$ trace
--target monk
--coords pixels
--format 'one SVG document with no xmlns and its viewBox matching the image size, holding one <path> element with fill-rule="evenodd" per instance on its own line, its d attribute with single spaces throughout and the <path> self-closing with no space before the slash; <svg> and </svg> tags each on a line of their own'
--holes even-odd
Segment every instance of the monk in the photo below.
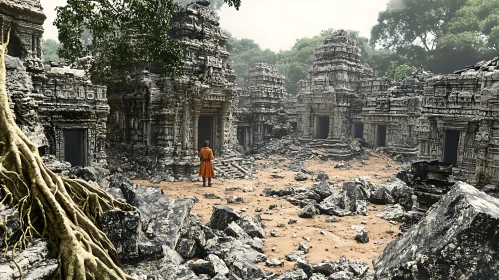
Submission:
<svg viewBox="0 0 499 280">
<path fill-rule="evenodd" d="M 211 178 L 215 176 L 214 169 L 213 165 L 211 161 L 211 160 L 215 159 L 212 151 L 209 147 L 209 142 L 207 139 L 204 143 L 204 147 L 200 150 L 199 155 L 201 162 L 199 174 L 199 176 L 203 178 L 203 187 L 206 187 L 206 177 L 208 180 L 208 187 L 211 187 Z"/>
</svg>

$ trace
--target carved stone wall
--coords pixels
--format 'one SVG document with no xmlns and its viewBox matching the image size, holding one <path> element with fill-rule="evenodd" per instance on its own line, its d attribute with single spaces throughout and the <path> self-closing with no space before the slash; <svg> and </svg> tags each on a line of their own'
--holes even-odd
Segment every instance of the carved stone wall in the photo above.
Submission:
<svg viewBox="0 0 499 280">
<path fill-rule="evenodd" d="M 363 133 L 362 137 L 366 143 L 373 147 L 377 147 L 383 149 L 387 152 L 404 156 L 407 159 L 416 159 L 418 150 L 415 131 L 417 119 L 421 116 L 421 102 L 423 91 L 426 81 L 432 74 L 422 70 L 418 70 L 405 77 L 403 81 L 392 86 L 388 80 L 380 78 L 368 79 L 362 83 L 361 91 L 365 101 L 362 112 L 355 122 L 358 125 L 363 124 Z M 384 133 L 380 126 L 385 127 Z M 380 140 L 385 137 L 384 141 Z M 383 132 L 385 136 L 381 135 Z"/>
<path fill-rule="evenodd" d="M 263 63 L 258 63 L 249 70 L 245 80 L 245 86 L 242 91 L 240 98 L 240 107 L 244 106 L 248 109 L 240 112 L 239 117 L 238 136 L 240 144 L 246 147 L 256 148 L 272 138 L 276 132 L 274 127 L 279 123 L 279 112 L 284 111 L 283 103 L 285 94 L 284 83 L 284 76 L 280 74 L 274 67 Z"/>
<path fill-rule="evenodd" d="M 363 66 L 360 62 L 360 50 L 353 39 L 343 29 L 335 32 L 325 40 L 323 45 L 317 48 L 315 52 L 315 59 L 307 80 L 300 82 L 300 89 L 297 99 L 297 111 L 301 118 L 301 122 L 298 127 L 305 138 L 321 138 L 320 134 L 326 135 L 325 128 L 327 131 L 327 139 L 341 139 L 350 138 L 351 133 L 352 117 L 360 113 L 362 106 L 362 101 L 359 91 L 362 81 L 374 75 L 372 70 Z M 330 126 L 327 130 L 321 123 L 325 117 L 330 119 L 325 121 Z"/>
<path fill-rule="evenodd" d="M 416 131 L 419 144 L 419 159 L 424 160 L 432 160 L 447 161 L 455 153 L 454 175 L 459 178 L 480 185 L 499 182 L 499 152 L 498 148 L 499 140 L 498 102 L 499 94 L 499 69 L 498 64 L 499 56 L 490 61 L 481 63 L 464 70 L 457 71 L 453 74 L 436 76 L 430 79 L 424 89 L 422 105 L 422 115 L 419 119 Z M 456 138 L 453 144 L 451 137 Z"/>
<path fill-rule="evenodd" d="M 235 85 L 235 73 L 231 66 L 230 58 L 225 46 L 227 37 L 220 28 L 217 16 L 209 6 L 209 2 L 200 0 L 186 6 L 172 17 L 171 37 L 177 40 L 186 52 L 183 75 L 175 78 L 162 78 L 159 72 L 160 67 L 153 65 L 143 72 L 137 75 L 132 86 L 118 84 L 108 89 L 108 98 L 111 111 L 108 126 L 110 145 L 108 149 L 110 158 L 115 165 L 145 169 L 137 172 L 137 177 L 144 177 L 144 171 L 169 172 L 179 175 L 191 175 L 199 164 L 197 154 L 201 144 L 206 140 L 210 140 L 210 146 L 214 151 L 216 157 L 231 157 L 237 143 L 237 135 L 235 115 L 236 97 L 238 91 Z M 127 164 L 123 158 L 134 163 Z"/>
<path fill-rule="evenodd" d="M 46 18 L 42 10 L 39 0 L 10 0 L 0 2 L 0 31 L 2 36 L 6 37 L 9 29 L 11 30 L 6 62 L 7 74 L 7 90 L 17 123 L 28 137 L 39 147 L 40 154 L 50 153 L 56 156 L 59 160 L 67 160 L 76 156 L 77 160 L 72 162 L 81 165 L 91 165 L 97 162 L 105 163 L 106 156 L 104 150 L 106 131 L 106 121 L 109 109 L 105 95 L 106 89 L 100 86 L 94 86 L 85 75 L 84 70 L 76 70 L 69 67 L 52 67 L 48 64 L 44 66 L 41 60 L 41 40 L 43 33 L 43 23 Z M 64 134 L 69 130 L 79 132 L 76 143 L 66 143 Z"/>
</svg>

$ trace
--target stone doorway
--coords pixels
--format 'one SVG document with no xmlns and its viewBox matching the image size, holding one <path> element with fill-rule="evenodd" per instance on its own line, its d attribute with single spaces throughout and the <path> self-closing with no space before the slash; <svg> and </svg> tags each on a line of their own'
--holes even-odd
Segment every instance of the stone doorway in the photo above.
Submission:
<svg viewBox="0 0 499 280">
<path fill-rule="evenodd" d="M 444 155 L 444 162 L 451 164 L 454 166 L 457 166 L 458 150 L 459 145 L 460 131 L 454 130 L 447 130 L 445 133 Z"/>
<path fill-rule="evenodd" d="M 11 56 L 19 58 L 23 58 L 23 51 L 22 44 L 20 40 L 13 30 L 12 32 L 11 30 L 9 41 L 10 39 L 9 44 L 7 47 L 7 54 Z"/>
<path fill-rule="evenodd" d="M 316 139 L 326 139 L 328 138 L 329 130 L 329 117 L 327 116 L 317 116 L 316 119 Z"/>
<path fill-rule="evenodd" d="M 379 147 L 386 147 L 386 125 L 378 125 L 377 127 L 377 131 L 376 136 L 377 134 L 376 141 L 376 146 Z"/>
<path fill-rule="evenodd" d="M 197 134 L 198 140 L 198 151 L 204 146 L 204 142 L 207 140 L 209 141 L 209 145 L 210 147 L 213 151 L 215 154 L 215 147 L 214 138 L 215 140 L 214 133 L 215 135 L 214 128 L 214 117 L 212 116 L 199 116 L 198 123 L 198 136 Z"/>
<path fill-rule="evenodd" d="M 73 166 L 85 166 L 85 129 L 64 129 L 64 155 L 65 161 L 69 162 Z"/>
<path fill-rule="evenodd" d="M 354 126 L 354 138 L 358 138 L 359 139 L 363 138 L 364 123 L 355 123 Z"/>
</svg>

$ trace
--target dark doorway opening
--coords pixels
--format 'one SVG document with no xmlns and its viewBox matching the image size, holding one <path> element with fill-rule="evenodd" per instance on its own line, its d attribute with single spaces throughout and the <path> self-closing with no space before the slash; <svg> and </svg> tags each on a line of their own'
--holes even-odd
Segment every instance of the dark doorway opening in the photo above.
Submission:
<svg viewBox="0 0 499 280">
<path fill-rule="evenodd" d="M 379 147 L 385 147 L 386 145 L 386 125 L 378 125 L 377 128 L 377 137 L 376 146 Z"/>
<path fill-rule="evenodd" d="M 22 45 L 20 39 L 16 36 L 14 32 L 12 32 L 11 31 L 9 40 L 9 44 L 7 47 L 7 54 L 11 56 L 20 58 L 23 56 L 23 52 Z"/>
<path fill-rule="evenodd" d="M 294 131 L 297 131 L 297 122 L 291 122 L 291 125 Z"/>
<path fill-rule="evenodd" d="M 46 155 L 47 146 L 41 146 L 39 147 L 38 148 L 38 152 L 40 156 L 42 156 Z"/>
<path fill-rule="evenodd" d="M 64 150 L 65 160 L 73 166 L 85 166 L 85 156 L 84 137 L 85 131 L 82 129 L 68 129 L 64 131 Z"/>
<path fill-rule="evenodd" d="M 245 135 L 246 127 L 238 127 L 237 134 L 238 141 L 240 145 L 244 146 L 245 144 Z"/>
<path fill-rule="evenodd" d="M 319 139 L 327 139 L 329 132 L 329 117 L 327 116 L 319 116 L 318 118 L 317 116 L 316 134 L 316 138 Z"/>
<path fill-rule="evenodd" d="M 457 166 L 458 153 L 459 139 L 460 135 L 460 131 L 454 130 L 447 130 L 445 134 L 444 156 L 444 162 L 452 164 L 453 166 Z"/>
<path fill-rule="evenodd" d="M 215 154 L 214 141 L 214 136 L 213 138 L 214 133 L 213 128 L 214 128 L 213 121 L 213 116 L 200 116 L 198 120 L 198 150 L 199 150 L 204 146 L 204 142 L 207 140 L 209 141 L 209 145 L 210 147 L 213 151 Z"/>
<path fill-rule="evenodd" d="M 354 126 L 354 138 L 363 138 L 363 134 L 364 126 L 362 123 L 355 123 Z"/>
</svg>

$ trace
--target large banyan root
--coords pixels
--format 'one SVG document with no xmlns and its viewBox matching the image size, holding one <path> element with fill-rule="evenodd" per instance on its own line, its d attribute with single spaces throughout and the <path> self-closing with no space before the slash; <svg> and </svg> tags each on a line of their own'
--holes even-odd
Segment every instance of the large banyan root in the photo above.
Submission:
<svg viewBox="0 0 499 280">
<path fill-rule="evenodd" d="M 102 190 L 93 186 L 82 180 L 77 180 L 62 178 L 52 172 L 44 165 L 36 147 L 21 130 L 16 124 L 9 106 L 6 88 L 6 78 L 5 55 L 8 42 L 0 44 L 0 187 L 5 196 L 0 205 L 5 203 L 11 206 L 17 206 L 20 217 L 20 228 L 21 234 L 12 250 L 13 257 L 17 247 L 22 249 L 35 237 L 48 238 L 53 247 L 58 255 L 59 265 L 58 276 L 62 279 L 133 279 L 122 270 L 117 252 L 113 245 L 107 237 L 97 226 L 103 212 L 113 209 L 120 209 L 126 211 L 133 209 L 130 205 L 112 198 Z M 0 228 L 6 225 L 0 223 Z M 22 272 L 18 265 L 22 277 Z"/>
</svg>

